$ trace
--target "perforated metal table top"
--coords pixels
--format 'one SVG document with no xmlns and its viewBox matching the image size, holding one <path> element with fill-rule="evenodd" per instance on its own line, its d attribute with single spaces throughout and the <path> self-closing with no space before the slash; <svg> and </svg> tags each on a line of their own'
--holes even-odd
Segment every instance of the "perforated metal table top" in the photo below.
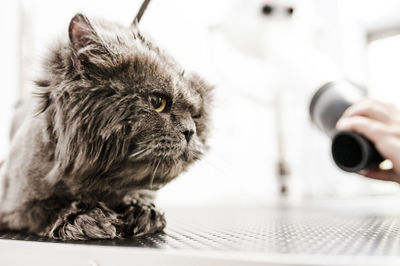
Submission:
<svg viewBox="0 0 400 266">
<path fill-rule="evenodd" d="M 205 252 L 210 251 L 222 254 L 243 253 L 249 252 L 265 255 L 272 254 L 310 256 L 320 256 L 355 258 L 364 258 L 365 263 L 372 259 L 378 263 L 380 258 L 385 259 L 390 258 L 400 264 L 400 206 L 396 203 L 391 202 L 371 207 L 366 206 L 340 207 L 313 206 L 301 207 L 246 207 L 236 208 L 232 207 L 220 208 L 178 208 L 167 210 L 168 225 L 164 233 L 149 235 L 128 240 L 73 242 L 76 244 L 106 246 L 151 248 L 153 250 L 167 250 L 199 252 Z M 43 238 L 15 233 L 2 232 L 0 236 L 2 240 L 22 240 L 46 242 L 57 242 Z"/>
</svg>

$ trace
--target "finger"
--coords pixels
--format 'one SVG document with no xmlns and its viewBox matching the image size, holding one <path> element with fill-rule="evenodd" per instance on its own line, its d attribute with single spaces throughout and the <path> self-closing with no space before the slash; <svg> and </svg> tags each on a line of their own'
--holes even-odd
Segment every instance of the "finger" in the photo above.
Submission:
<svg viewBox="0 0 400 266">
<path fill-rule="evenodd" d="M 351 106 L 343 113 L 343 117 L 362 116 L 370 118 L 379 121 L 383 123 L 388 124 L 391 122 L 391 113 L 388 108 L 385 108 L 383 104 L 377 101 L 369 100 L 365 100 L 361 102 Z"/>
<path fill-rule="evenodd" d="M 386 137 L 382 137 L 377 143 L 375 143 L 376 150 L 377 149 L 385 159 L 389 159 L 392 163 L 394 169 L 400 170 L 400 158 L 399 154 L 400 148 L 400 142 L 398 138 L 397 137 L 389 136 L 384 136 Z"/>
<path fill-rule="evenodd" d="M 395 182 L 400 183 L 400 178 L 396 173 L 394 170 L 386 170 L 372 169 L 363 174 L 363 176 L 374 179 L 379 180 L 387 181 L 391 181 Z"/>
<path fill-rule="evenodd" d="M 381 154 L 385 158 L 391 160 L 395 166 L 395 168 L 400 167 L 398 152 L 400 149 L 400 143 L 398 139 L 392 132 L 389 126 L 375 120 L 370 119 L 365 117 L 357 116 L 356 117 L 342 118 L 338 121 L 337 128 L 340 130 L 354 131 L 362 135 L 368 139 L 373 142 L 376 148 Z"/>
<path fill-rule="evenodd" d="M 337 129 L 341 130 L 354 131 L 364 136 L 374 143 L 377 144 L 379 140 L 382 140 L 389 136 L 390 132 L 388 126 L 380 122 L 366 117 L 358 116 L 352 117 L 344 117 L 340 119 L 336 125 Z"/>
</svg>

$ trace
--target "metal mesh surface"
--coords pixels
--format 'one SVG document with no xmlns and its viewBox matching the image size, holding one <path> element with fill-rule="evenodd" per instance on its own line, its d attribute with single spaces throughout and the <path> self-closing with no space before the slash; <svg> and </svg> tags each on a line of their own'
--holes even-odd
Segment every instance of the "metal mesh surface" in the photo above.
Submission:
<svg viewBox="0 0 400 266">
<path fill-rule="evenodd" d="M 128 240 L 86 241 L 77 243 L 91 244 L 145 247 L 169 249 L 213 250 L 230 251 L 249 251 L 267 253 L 302 254 L 310 254 L 396 256 L 400 255 L 400 214 L 379 214 L 372 211 L 349 211 L 314 209 L 256 208 L 258 209 L 220 209 L 216 210 L 196 209 L 178 209 L 167 211 L 168 226 L 164 233 L 150 235 Z M 4 232 L 0 234 L 0 239 L 7 239 L 41 241 L 53 241 L 47 239 L 15 233 Z"/>
</svg>

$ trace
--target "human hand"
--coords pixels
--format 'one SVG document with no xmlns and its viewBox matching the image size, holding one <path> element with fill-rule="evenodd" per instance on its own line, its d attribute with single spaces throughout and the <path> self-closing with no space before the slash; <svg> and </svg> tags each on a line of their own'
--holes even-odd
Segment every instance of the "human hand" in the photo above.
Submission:
<svg viewBox="0 0 400 266">
<path fill-rule="evenodd" d="M 390 160 L 393 165 L 392 169 L 383 170 L 378 168 L 367 170 L 367 172 L 363 173 L 364 176 L 380 180 L 392 181 L 400 183 L 400 112 L 394 105 L 374 100 L 367 99 L 353 105 L 347 109 L 337 123 L 336 128 L 340 130 L 354 131 L 364 136 L 374 143 L 376 148 L 384 158 Z"/>
</svg>

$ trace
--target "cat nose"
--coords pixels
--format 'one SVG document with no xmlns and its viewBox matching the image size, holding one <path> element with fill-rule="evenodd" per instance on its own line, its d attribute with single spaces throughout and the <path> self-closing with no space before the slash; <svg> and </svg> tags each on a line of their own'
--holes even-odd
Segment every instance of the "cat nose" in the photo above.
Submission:
<svg viewBox="0 0 400 266">
<path fill-rule="evenodd" d="M 183 136 L 184 135 L 187 142 L 188 144 L 190 141 L 190 140 L 194 133 L 194 130 L 190 129 L 187 129 L 189 130 L 182 131 Z"/>
</svg>

